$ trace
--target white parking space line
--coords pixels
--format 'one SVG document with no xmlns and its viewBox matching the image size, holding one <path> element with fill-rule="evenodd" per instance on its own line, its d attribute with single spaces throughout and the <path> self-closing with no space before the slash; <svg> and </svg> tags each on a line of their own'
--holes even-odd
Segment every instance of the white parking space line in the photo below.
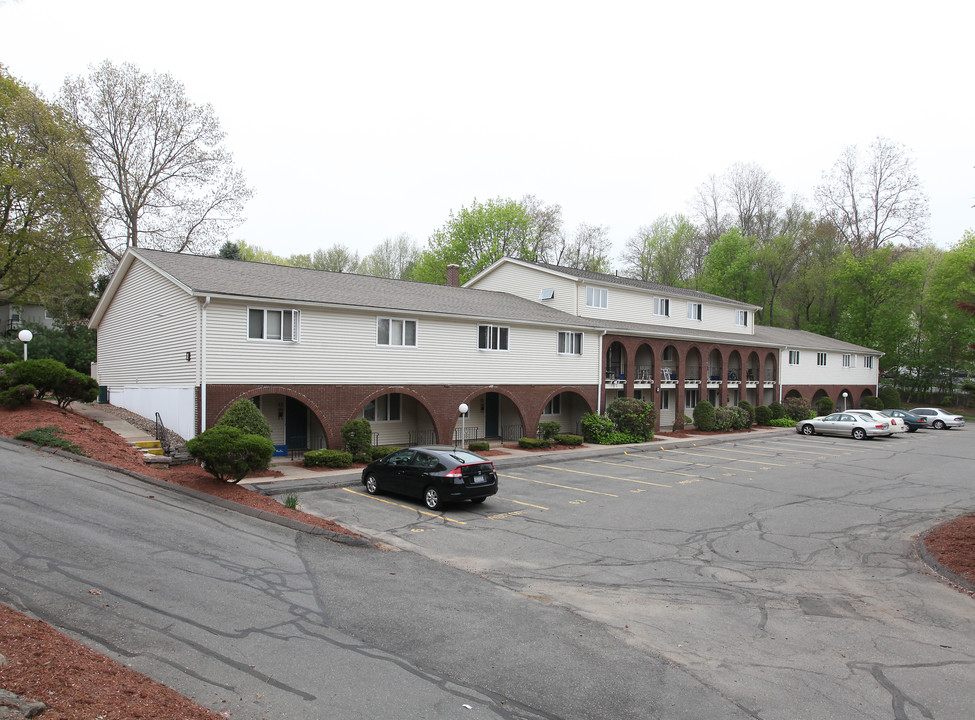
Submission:
<svg viewBox="0 0 975 720">
<path fill-rule="evenodd" d="M 689 477 L 713 480 L 712 478 L 698 474 L 685 473 L 677 471 L 660 469 L 648 466 L 638 465 L 634 463 L 617 463 L 595 459 L 586 459 L 587 462 L 590 462 L 643 470 L 665 474 L 671 474 L 685 477 Z M 670 487 L 665 484 L 664 487 Z"/>
<path fill-rule="evenodd" d="M 345 491 L 357 496 L 398 507 L 432 517 L 440 518 L 449 522 L 463 525 L 468 524 L 464 521 L 460 521 L 442 514 L 423 510 L 413 505 L 410 506 L 392 501 L 381 497 L 377 497 L 363 492 L 358 492 L 349 488 L 341 488 Z"/>
<path fill-rule="evenodd" d="M 499 473 L 499 476 L 507 478 L 540 484 L 558 488 L 570 490 L 578 492 L 587 493 L 617 498 L 619 496 L 615 494 L 597 491 L 570 486 L 562 485 L 534 479 Z"/>
<path fill-rule="evenodd" d="M 537 467 L 548 469 L 555 469 L 563 472 L 567 472 L 595 477 L 618 480 L 622 481 L 667 488 L 673 487 L 670 485 L 637 480 L 615 476 L 593 473 L 565 468 L 555 468 L 551 466 L 546 466 L 540 465 Z"/>
<path fill-rule="evenodd" d="M 549 510 L 550 508 L 520 501 L 498 495 L 492 497 L 493 500 L 500 500 L 505 502 L 509 502 L 533 508 L 543 510 Z"/>
<path fill-rule="evenodd" d="M 665 448 L 661 448 L 663 452 L 673 453 L 695 457 L 703 457 L 725 461 L 751 463 L 766 466 L 770 466 L 785 467 L 785 465 L 770 462 L 766 461 L 748 460 L 740 458 L 732 458 L 715 455 L 710 455 L 706 453 L 684 451 Z"/>
</svg>

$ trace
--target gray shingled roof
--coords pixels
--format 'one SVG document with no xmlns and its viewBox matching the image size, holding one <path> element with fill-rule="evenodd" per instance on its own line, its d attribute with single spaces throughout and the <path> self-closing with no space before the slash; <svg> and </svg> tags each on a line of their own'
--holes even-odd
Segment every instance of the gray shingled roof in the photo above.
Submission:
<svg viewBox="0 0 975 720">
<path fill-rule="evenodd" d="M 588 327 L 593 326 L 589 321 L 506 293 L 389 279 L 349 273 L 341 273 L 138 248 L 131 252 L 189 288 L 195 294 L 270 300 L 300 304 L 323 304 L 332 306 L 361 307 L 409 313 L 438 313 L 487 319 Z"/>
<path fill-rule="evenodd" d="M 195 295 L 209 295 L 278 301 L 289 303 L 371 308 L 400 313 L 441 313 L 457 316 L 568 327 L 579 327 L 657 337 L 725 342 L 735 344 L 816 349 L 864 353 L 877 351 L 805 331 L 756 326 L 754 335 L 708 331 L 660 325 L 600 320 L 572 315 L 508 293 L 446 286 L 253 262 L 240 261 L 138 248 L 131 252 L 189 288 Z M 718 300 L 743 307 L 752 306 L 687 290 L 688 296 Z M 666 287 L 619 278 L 622 283 L 649 290 Z M 546 266 L 562 273 L 569 269 Z M 571 271 L 582 278 L 586 271 Z M 590 272 L 593 276 L 614 278 Z"/>
<path fill-rule="evenodd" d="M 752 309 L 758 306 L 727 298 L 684 288 L 673 287 L 622 276 L 594 272 L 586 270 L 552 265 L 547 263 L 524 261 L 520 262 L 544 268 L 582 279 L 601 283 L 635 288 L 648 291 L 658 295 L 683 297 L 733 306 Z"/>
</svg>

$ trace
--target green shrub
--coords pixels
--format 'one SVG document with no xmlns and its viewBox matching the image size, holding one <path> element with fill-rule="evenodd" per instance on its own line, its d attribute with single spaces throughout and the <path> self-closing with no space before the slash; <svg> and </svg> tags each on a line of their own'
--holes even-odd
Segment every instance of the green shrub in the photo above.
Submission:
<svg viewBox="0 0 975 720">
<path fill-rule="evenodd" d="M 526 449 L 550 448 L 552 444 L 551 440 L 523 437 L 518 440 L 519 447 Z"/>
<path fill-rule="evenodd" d="M 880 388 L 879 395 L 884 408 L 891 409 L 899 409 L 901 406 L 901 400 L 899 392 L 892 386 L 885 385 Z"/>
<path fill-rule="evenodd" d="M 585 441 L 598 444 L 605 444 L 604 439 L 611 433 L 615 431 L 615 426 L 612 420 L 605 416 L 592 413 L 587 413 L 582 417 L 581 424 Z"/>
<path fill-rule="evenodd" d="M 566 446 L 578 446 L 583 444 L 584 440 L 583 436 L 572 434 L 560 434 L 553 437 L 552 439 L 556 444 Z"/>
<path fill-rule="evenodd" d="M 861 408 L 873 410 L 883 410 L 884 406 L 883 402 L 878 396 L 864 396 L 861 402 Z"/>
<path fill-rule="evenodd" d="M 714 414 L 715 418 L 713 430 L 725 432 L 732 430 L 740 430 L 748 428 L 749 414 L 740 407 L 730 406 L 728 407 L 719 407 L 714 409 Z"/>
<path fill-rule="evenodd" d="M 630 433 L 616 431 L 609 434 L 602 444 L 614 445 L 627 444 L 635 444 L 645 442 L 645 439 L 635 436 Z"/>
<path fill-rule="evenodd" d="M 245 434 L 258 435 L 271 440 L 271 429 L 268 422 L 260 410 L 252 400 L 242 399 L 234 402 L 221 417 L 215 425 L 220 426 L 228 426 L 236 428 Z"/>
<path fill-rule="evenodd" d="M 468 449 L 473 452 L 482 452 L 490 450 L 490 443 L 487 441 L 473 441 L 468 444 Z"/>
<path fill-rule="evenodd" d="M 66 431 L 56 426 L 46 426 L 36 428 L 32 430 L 25 431 L 15 435 L 15 439 L 32 442 L 40 446 L 47 446 L 65 450 L 83 456 L 87 456 L 80 447 L 68 440 L 58 435 Z"/>
<path fill-rule="evenodd" d="M 54 360 L 45 359 L 14 362 L 5 367 L 4 384 L 8 387 L 15 385 L 33 385 L 36 389 L 38 397 L 43 397 L 50 393 L 57 383 L 62 380 L 68 369 L 64 364 Z"/>
<path fill-rule="evenodd" d="M 746 428 L 750 428 L 751 426 L 755 424 L 755 409 L 749 402 L 745 401 L 741 401 L 738 405 L 739 408 L 746 412 L 748 416 L 747 421 Z"/>
<path fill-rule="evenodd" d="M 781 418 L 775 418 L 770 421 L 770 426 L 775 427 L 782 427 L 786 428 L 790 427 L 794 427 L 799 423 L 791 418 L 787 417 L 783 417 Z"/>
<path fill-rule="evenodd" d="M 399 446 L 372 446 L 370 450 L 370 460 L 373 461 L 380 459 L 394 452 L 403 448 Z"/>
<path fill-rule="evenodd" d="M 17 354 L 7 349 L 0 349 L 0 364 L 8 364 L 16 362 L 22 358 Z"/>
<path fill-rule="evenodd" d="M 304 454 L 303 463 L 306 467 L 315 467 L 348 468 L 353 464 L 353 455 L 349 452 L 337 450 L 323 449 L 321 450 L 309 451 Z"/>
<path fill-rule="evenodd" d="M 698 431 L 707 432 L 715 430 L 716 416 L 714 407 L 708 400 L 701 400 L 695 407 L 693 413 L 694 423 Z"/>
<path fill-rule="evenodd" d="M 64 373 L 55 384 L 51 391 L 54 396 L 59 407 L 67 408 L 71 402 L 78 401 L 84 403 L 90 403 L 97 399 L 99 392 L 98 382 L 90 376 L 66 367 Z"/>
<path fill-rule="evenodd" d="M 685 429 L 686 425 L 693 422 L 692 418 L 688 417 L 689 416 L 683 414 L 675 415 L 675 419 L 672 428 L 672 432 L 681 432 Z"/>
<path fill-rule="evenodd" d="M 346 449 L 352 456 L 353 460 L 357 462 L 368 462 L 371 458 L 372 436 L 371 424 L 365 417 L 346 421 L 340 430 Z"/>
<path fill-rule="evenodd" d="M 755 420 L 757 425 L 762 426 L 769 426 L 772 419 L 771 411 L 768 406 L 760 405 L 755 408 Z"/>
<path fill-rule="evenodd" d="M 771 419 L 774 420 L 779 419 L 785 417 L 785 411 L 784 407 L 780 402 L 774 401 L 768 405 L 771 415 Z"/>
<path fill-rule="evenodd" d="M 638 438 L 637 442 L 642 442 L 652 438 L 655 421 L 655 410 L 653 404 L 634 398 L 618 398 L 608 405 L 606 412 L 607 417 L 613 422 L 618 431 Z"/>
<path fill-rule="evenodd" d="M 827 396 L 822 396 L 815 402 L 816 409 L 816 413 L 820 416 L 828 415 L 834 411 L 834 404 L 831 398 Z"/>
<path fill-rule="evenodd" d="M 561 431 L 561 424 L 556 421 L 549 421 L 545 422 L 538 423 L 537 429 L 539 436 L 543 439 L 551 439 Z"/>
<path fill-rule="evenodd" d="M 36 388 L 32 385 L 24 384 L 15 385 L 4 390 L 0 391 L 0 405 L 10 409 L 14 409 L 29 404 L 31 400 L 36 394 Z"/>
<path fill-rule="evenodd" d="M 187 442 L 187 448 L 192 457 L 198 460 L 206 471 L 218 480 L 237 483 L 252 472 L 267 468 L 274 451 L 274 446 L 270 439 L 259 435 L 245 433 L 235 427 L 228 425 L 216 425 Z"/>
<path fill-rule="evenodd" d="M 786 416 L 796 421 L 804 420 L 809 418 L 811 413 L 811 408 L 808 400 L 801 397 L 788 397 L 784 404 L 784 411 Z"/>
</svg>

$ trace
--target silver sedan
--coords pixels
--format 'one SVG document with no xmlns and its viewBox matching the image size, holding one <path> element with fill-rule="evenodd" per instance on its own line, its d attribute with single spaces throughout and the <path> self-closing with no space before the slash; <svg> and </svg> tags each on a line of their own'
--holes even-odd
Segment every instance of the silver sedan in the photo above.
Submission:
<svg viewBox="0 0 975 720">
<path fill-rule="evenodd" d="M 909 411 L 913 414 L 926 417 L 931 428 L 938 429 L 949 429 L 953 427 L 965 427 L 965 420 L 963 416 L 951 414 L 937 408 L 915 408 Z"/>
<path fill-rule="evenodd" d="M 888 435 L 891 431 L 889 423 L 850 413 L 841 412 L 798 422 L 795 430 L 803 435 L 826 434 L 848 436 L 860 440 L 872 437 Z"/>
</svg>

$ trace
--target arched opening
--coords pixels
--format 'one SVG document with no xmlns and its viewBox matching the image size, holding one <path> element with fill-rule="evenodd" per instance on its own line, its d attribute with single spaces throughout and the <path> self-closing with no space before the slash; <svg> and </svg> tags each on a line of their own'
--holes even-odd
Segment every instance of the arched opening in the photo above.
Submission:
<svg viewBox="0 0 975 720">
<path fill-rule="evenodd" d="M 707 379 L 709 383 L 720 384 L 724 375 L 723 359 L 720 351 L 715 348 L 709 353 L 707 367 Z"/>
<path fill-rule="evenodd" d="M 811 403 L 813 409 L 817 415 L 826 415 L 834 411 L 836 407 L 832 399 L 826 391 L 821 388 L 814 393 Z"/>
<path fill-rule="evenodd" d="M 616 341 L 611 344 L 607 350 L 605 368 L 607 382 L 621 382 L 626 379 L 627 365 L 626 351 L 621 342 Z"/>
<path fill-rule="evenodd" d="M 373 444 L 385 446 L 437 444 L 439 440 L 434 421 L 429 411 L 418 399 L 407 393 L 394 392 L 375 395 L 364 404 L 361 416 L 370 422 L 373 432 Z"/>
<path fill-rule="evenodd" d="M 741 354 L 736 350 L 733 350 L 730 354 L 728 362 L 727 382 L 728 388 L 727 405 L 730 407 L 738 405 L 742 398 L 742 379 L 743 375 Z"/>
<path fill-rule="evenodd" d="M 857 402 L 853 395 L 848 388 L 844 388 L 839 394 L 836 409 L 843 411 L 854 408 L 857 404 Z"/>
<path fill-rule="evenodd" d="M 592 411 L 587 401 L 579 393 L 572 391 L 564 391 L 554 395 L 548 400 L 539 417 L 539 423 L 546 422 L 558 422 L 560 426 L 560 434 L 582 434 L 581 421 L 583 416 Z"/>
<path fill-rule="evenodd" d="M 654 371 L 654 358 L 652 348 L 647 344 L 642 344 L 638 349 L 635 356 L 635 375 L 634 377 L 635 385 L 641 386 L 652 386 L 655 380 Z"/>
<path fill-rule="evenodd" d="M 502 393 L 492 391 L 488 391 L 476 396 L 466 403 L 469 407 L 468 413 L 462 418 L 458 416 L 453 433 L 453 442 L 460 442 L 462 433 L 464 443 L 476 440 L 516 441 L 524 435 L 524 424 L 521 412 L 513 400 Z"/>
<path fill-rule="evenodd" d="M 692 383 L 700 383 L 702 379 L 702 357 L 700 351 L 695 347 L 689 350 L 686 356 L 685 363 L 685 373 L 684 380 L 685 384 Z"/>
<path fill-rule="evenodd" d="M 861 392 L 857 406 L 862 408 L 864 399 L 868 397 L 873 397 L 874 393 L 869 389 L 865 389 Z"/>
<path fill-rule="evenodd" d="M 678 352 L 675 346 L 669 345 L 664 348 L 662 353 L 659 385 L 660 389 L 657 399 L 657 408 L 659 420 L 661 427 L 668 427 L 672 426 L 676 417 L 677 394 Z"/>
<path fill-rule="evenodd" d="M 777 358 L 774 353 L 770 352 L 765 356 L 762 403 L 767 406 L 775 400 L 775 384 L 777 381 Z"/>
<path fill-rule="evenodd" d="M 282 393 L 265 393 L 253 395 L 250 399 L 259 409 L 271 428 L 271 439 L 275 446 L 275 457 L 288 456 L 297 457 L 306 451 L 327 448 L 326 434 L 318 418 L 309 406 L 296 397 Z"/>
</svg>

